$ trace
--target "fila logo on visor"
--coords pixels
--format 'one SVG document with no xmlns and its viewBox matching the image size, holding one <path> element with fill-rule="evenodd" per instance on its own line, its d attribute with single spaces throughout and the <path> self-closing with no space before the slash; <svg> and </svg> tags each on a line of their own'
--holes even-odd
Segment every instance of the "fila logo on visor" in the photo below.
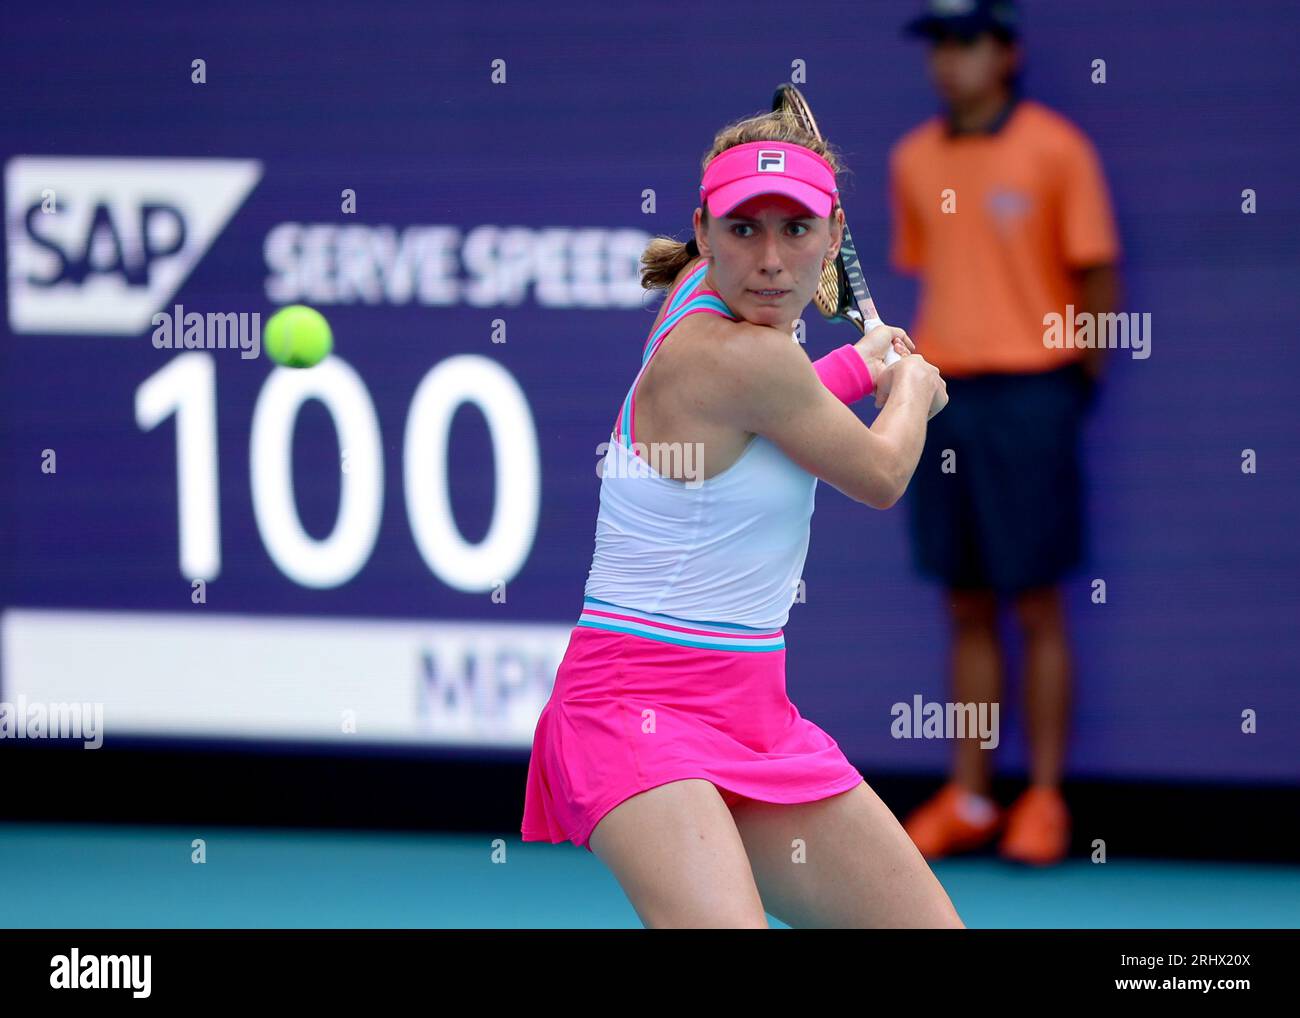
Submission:
<svg viewBox="0 0 1300 1018">
<path fill-rule="evenodd" d="M 757 155 L 757 171 L 763 172 L 785 173 L 785 157 L 786 153 L 782 150 L 758 150 Z"/>
</svg>

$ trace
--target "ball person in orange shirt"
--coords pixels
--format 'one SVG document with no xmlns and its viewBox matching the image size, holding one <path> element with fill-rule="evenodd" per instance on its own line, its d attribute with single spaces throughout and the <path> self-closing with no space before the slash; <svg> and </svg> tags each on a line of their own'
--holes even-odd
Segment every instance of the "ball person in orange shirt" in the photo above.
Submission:
<svg viewBox="0 0 1300 1018">
<path fill-rule="evenodd" d="M 932 0 L 906 30 L 929 41 L 928 69 L 945 111 L 904 135 L 889 155 L 893 229 L 891 257 L 896 269 L 920 276 L 919 310 L 912 336 L 919 351 L 947 377 L 951 404 L 933 420 L 908 498 L 913 558 L 920 573 L 943 584 L 951 621 L 952 700 L 962 704 L 1000 701 L 1005 657 L 997 625 L 998 605 L 1011 605 L 1023 637 L 1025 712 L 1030 758 L 1029 786 L 1006 811 L 991 796 L 993 760 L 977 738 L 957 740 L 952 773 L 943 788 L 904 822 L 922 854 L 931 859 L 981 847 L 999 837 L 998 853 L 1018 862 L 1048 866 L 1066 856 L 1070 839 L 1070 818 L 1061 787 L 1068 738 L 1072 665 L 1060 581 L 1083 560 L 1087 544 L 1079 447 L 1081 422 L 1092 404 L 1104 351 L 1047 344 L 1045 315 L 1079 311 L 1105 314 L 1116 307 L 1118 242 L 1100 163 L 1088 138 L 1065 117 L 1020 94 L 1019 10 L 1008 0 Z"/>
</svg>

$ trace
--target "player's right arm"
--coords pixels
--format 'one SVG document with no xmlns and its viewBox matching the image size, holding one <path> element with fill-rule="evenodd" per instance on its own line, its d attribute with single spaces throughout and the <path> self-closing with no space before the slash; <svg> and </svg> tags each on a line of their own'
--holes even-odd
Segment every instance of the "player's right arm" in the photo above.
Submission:
<svg viewBox="0 0 1300 1018">
<path fill-rule="evenodd" d="M 870 428 L 822 384 L 803 349 L 780 330 L 750 323 L 728 323 L 729 327 L 705 347 L 714 397 L 701 410 L 719 423 L 762 435 L 774 443 L 795 463 L 857 501 L 882 510 L 894 505 L 906 489 L 923 450 L 929 408 L 945 387 L 938 371 L 918 354 L 908 355 L 887 369 L 893 373 L 887 402 Z"/>
</svg>

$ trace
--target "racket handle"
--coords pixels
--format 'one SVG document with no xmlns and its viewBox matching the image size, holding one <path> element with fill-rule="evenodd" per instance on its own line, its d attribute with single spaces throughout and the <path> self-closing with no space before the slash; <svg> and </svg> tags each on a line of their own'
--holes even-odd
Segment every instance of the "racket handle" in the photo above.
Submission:
<svg viewBox="0 0 1300 1018">
<path fill-rule="evenodd" d="M 941 402 L 938 394 L 935 395 L 926 419 L 932 419 L 947 403 L 946 397 Z M 901 357 L 891 345 L 884 356 L 883 364 L 886 368 L 899 361 Z M 867 323 L 865 331 L 869 331 L 883 323 L 878 319 L 873 319 Z"/>
<path fill-rule="evenodd" d="M 891 344 L 890 348 L 886 352 L 883 362 L 886 368 L 901 359 L 900 355 L 896 352 Z M 873 317 L 864 321 L 863 334 L 867 333 L 883 324 L 882 320 Z"/>
</svg>

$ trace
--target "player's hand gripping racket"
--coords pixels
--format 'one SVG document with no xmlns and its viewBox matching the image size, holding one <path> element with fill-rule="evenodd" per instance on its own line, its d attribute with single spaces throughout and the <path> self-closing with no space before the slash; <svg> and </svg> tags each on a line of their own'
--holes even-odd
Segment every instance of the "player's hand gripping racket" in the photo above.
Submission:
<svg viewBox="0 0 1300 1018">
<path fill-rule="evenodd" d="M 846 221 L 844 225 L 838 259 L 824 267 L 813 301 L 821 314 L 828 320 L 844 320 L 852 322 L 862 334 L 883 324 L 878 315 L 860 266 L 859 258 Z M 772 103 L 772 111 L 788 110 L 818 139 L 824 140 L 806 100 L 796 87 L 787 83 L 776 88 Z M 901 359 L 892 344 L 883 358 L 886 367 Z"/>
</svg>

